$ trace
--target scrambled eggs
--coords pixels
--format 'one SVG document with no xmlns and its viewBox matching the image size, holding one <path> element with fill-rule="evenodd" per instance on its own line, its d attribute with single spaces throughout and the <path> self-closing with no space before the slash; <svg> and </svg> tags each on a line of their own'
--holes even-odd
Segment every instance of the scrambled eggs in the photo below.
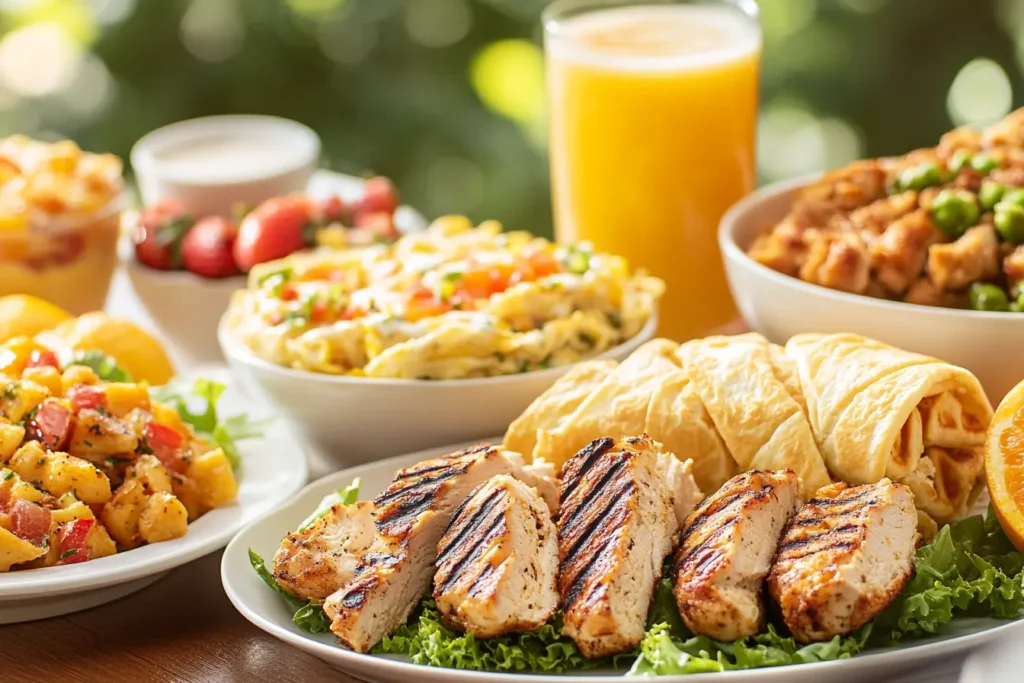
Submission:
<svg viewBox="0 0 1024 683">
<path fill-rule="evenodd" d="M 524 232 L 502 233 L 499 223 L 488 221 L 474 228 L 464 216 L 439 218 L 425 231 L 406 235 L 392 245 L 337 252 L 320 251 L 296 255 L 253 268 L 247 289 L 237 292 L 224 320 L 230 332 L 257 356 L 280 365 L 314 372 L 408 379 L 454 379 L 512 374 L 572 363 L 601 353 L 636 335 L 654 312 L 665 285 L 659 279 L 629 272 L 624 258 L 594 252 L 588 243 L 563 247 Z"/>
</svg>

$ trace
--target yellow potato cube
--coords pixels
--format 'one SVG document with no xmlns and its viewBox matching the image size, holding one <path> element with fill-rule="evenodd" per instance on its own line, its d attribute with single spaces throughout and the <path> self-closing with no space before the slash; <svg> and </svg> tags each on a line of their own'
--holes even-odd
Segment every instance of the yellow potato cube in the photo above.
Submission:
<svg viewBox="0 0 1024 683">
<path fill-rule="evenodd" d="M 141 540 L 138 533 L 139 520 L 145 507 L 147 497 L 142 484 L 135 480 L 128 480 L 118 488 L 111 500 L 103 506 L 100 517 L 103 523 L 112 538 L 123 548 L 133 548 L 140 544 Z"/>
<path fill-rule="evenodd" d="M 8 462 L 8 467 L 25 480 L 39 483 L 43 490 L 51 495 L 58 496 L 73 492 L 78 499 L 88 504 L 102 504 L 111 500 L 111 491 L 110 482 L 106 475 L 88 461 L 62 453 L 45 451 L 38 442 L 28 442 L 15 452 Z"/>
<path fill-rule="evenodd" d="M 202 503 L 206 508 L 215 508 L 225 504 L 236 498 L 238 493 L 238 486 L 229 461 L 221 449 L 218 448 L 201 454 L 195 455 L 190 460 L 186 475 L 195 481 L 199 489 Z"/>
<path fill-rule="evenodd" d="M 6 462 L 17 449 L 24 439 L 25 431 L 23 427 L 16 425 L 5 423 L 0 423 L 0 463 Z"/>
<path fill-rule="evenodd" d="M 152 494 L 158 492 L 172 493 L 173 488 L 170 475 L 159 459 L 152 455 L 143 455 L 127 469 L 126 478 L 139 481 L 144 487 L 147 494 Z"/>
<path fill-rule="evenodd" d="M 138 523 L 139 534 L 146 543 L 154 543 L 184 536 L 187 531 L 188 523 L 188 514 L 184 505 L 170 493 L 164 492 L 158 492 L 148 497 Z"/>
<path fill-rule="evenodd" d="M 111 383 L 104 386 L 107 402 L 107 408 L 109 412 L 118 417 L 123 417 L 129 414 L 133 409 L 150 410 L 151 404 L 147 385 L 143 383 Z"/>
<path fill-rule="evenodd" d="M 42 347 L 29 337 L 22 336 L 13 338 L 4 343 L 0 348 L 0 372 L 11 377 L 20 377 L 23 372 L 32 352 Z"/>
<path fill-rule="evenodd" d="M 29 562 L 46 554 L 46 549 L 35 545 L 17 536 L 7 529 L 0 528 L 0 572 L 9 572 L 12 566 Z"/>
<path fill-rule="evenodd" d="M 184 505 L 188 513 L 189 520 L 193 521 L 197 519 L 207 512 L 210 508 L 203 503 L 203 496 L 198 483 L 194 480 L 182 474 L 174 473 L 172 477 L 173 493 L 178 500 Z"/>
<path fill-rule="evenodd" d="M 7 377 L 0 384 L 0 416 L 12 423 L 23 421 L 30 411 L 40 405 L 49 395 L 47 389 L 33 382 L 25 380 L 12 381 Z"/>
<path fill-rule="evenodd" d="M 94 385 L 99 383 L 99 378 L 92 369 L 86 366 L 78 365 L 73 365 L 66 368 L 62 375 L 62 381 L 63 391 L 65 392 L 71 387 L 80 384 Z"/>
<path fill-rule="evenodd" d="M 33 382 L 47 389 L 50 395 L 56 397 L 62 395 L 63 389 L 60 371 L 53 367 L 49 366 L 42 366 L 40 367 L 27 368 L 22 375 L 23 379 Z"/>
<path fill-rule="evenodd" d="M 173 429 L 183 435 L 191 435 L 191 430 L 187 424 L 183 421 L 177 411 L 173 408 L 163 404 L 154 402 L 151 407 L 151 411 L 154 418 L 157 422 Z"/>
</svg>

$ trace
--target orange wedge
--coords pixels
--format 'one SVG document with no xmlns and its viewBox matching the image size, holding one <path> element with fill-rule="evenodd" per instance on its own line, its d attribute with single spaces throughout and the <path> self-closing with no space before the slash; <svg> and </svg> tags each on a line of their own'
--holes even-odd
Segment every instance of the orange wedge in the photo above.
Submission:
<svg viewBox="0 0 1024 683">
<path fill-rule="evenodd" d="M 1002 527 L 1018 551 L 1024 552 L 1024 381 L 1022 381 L 999 404 L 988 430 L 985 459 L 986 476 L 990 497 Z"/>
</svg>

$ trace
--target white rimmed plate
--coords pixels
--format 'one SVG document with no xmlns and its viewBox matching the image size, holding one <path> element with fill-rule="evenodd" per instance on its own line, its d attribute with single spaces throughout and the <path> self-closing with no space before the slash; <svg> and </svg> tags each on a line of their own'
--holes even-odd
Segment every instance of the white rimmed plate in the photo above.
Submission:
<svg viewBox="0 0 1024 683">
<path fill-rule="evenodd" d="M 156 581 L 170 570 L 221 548 L 244 526 L 282 504 L 306 483 L 308 474 L 305 453 L 280 419 L 267 427 L 265 437 L 238 442 L 242 463 L 237 500 L 226 506 L 211 511 L 189 526 L 187 535 L 174 540 L 145 546 L 111 556 L 77 564 L 0 574 L 0 624 L 23 622 L 75 612 L 109 602 L 134 592 Z M 226 417 L 246 411 L 256 419 L 261 416 L 239 390 L 228 388 L 217 408 Z"/>
<path fill-rule="evenodd" d="M 283 537 L 299 525 L 326 494 L 348 484 L 355 477 L 362 477 L 361 499 L 371 499 L 391 482 L 395 470 L 470 445 L 460 444 L 397 457 L 337 472 L 309 485 L 278 510 L 247 527 L 229 544 L 222 558 L 221 577 L 228 597 L 243 616 L 263 630 L 281 640 L 319 658 L 356 677 L 378 683 L 550 683 L 558 677 L 540 675 L 502 674 L 435 668 L 413 664 L 405 657 L 358 654 L 340 647 L 331 634 L 309 635 L 292 624 L 291 615 L 281 597 L 267 587 L 251 568 L 247 550 L 251 548 L 269 562 Z M 1024 621 L 1009 622 L 985 619 L 965 619 L 955 622 L 955 627 L 946 635 L 902 647 L 871 652 L 845 660 L 766 669 L 658 678 L 665 681 L 721 683 L 840 683 L 879 679 L 904 671 L 928 666 L 940 659 L 963 653 L 1005 635 L 1024 636 Z M 621 676 L 621 671 L 600 670 L 571 678 L 575 683 L 606 683 L 609 677 Z"/>
<path fill-rule="evenodd" d="M 232 336 L 223 323 L 217 333 L 235 380 L 246 390 L 272 404 L 314 448 L 313 475 L 367 461 L 503 432 L 533 401 L 572 368 L 572 364 L 517 374 L 482 378 L 443 380 L 418 380 L 340 376 L 282 367 L 257 357 Z M 652 316 L 637 335 L 595 357 L 622 361 L 657 332 L 657 316 Z"/>
</svg>

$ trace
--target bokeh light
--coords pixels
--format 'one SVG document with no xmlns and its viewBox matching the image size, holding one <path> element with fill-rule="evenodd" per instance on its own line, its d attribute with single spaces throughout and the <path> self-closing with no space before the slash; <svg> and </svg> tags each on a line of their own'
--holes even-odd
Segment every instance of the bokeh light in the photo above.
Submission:
<svg viewBox="0 0 1024 683">
<path fill-rule="evenodd" d="M 850 162 L 863 155 L 863 143 L 860 133 L 844 120 L 832 117 L 820 119 L 801 100 L 781 99 L 767 105 L 760 117 L 758 133 L 758 154 L 759 172 L 765 181 L 773 181 L 820 171 Z"/>
<path fill-rule="evenodd" d="M 1012 86 L 1005 70 L 995 61 L 985 58 L 976 58 L 964 65 L 957 74 L 950 88 L 947 99 L 947 108 L 952 121 L 958 125 L 979 125 L 995 121 L 1009 112 L 1012 106 Z"/>
<path fill-rule="evenodd" d="M 82 58 L 82 51 L 79 45 L 73 41 L 66 30 L 57 23 L 46 21 L 27 25 L 6 34 L 0 42 L 0 79 L 12 92 L 26 96 L 41 96 L 58 92 L 72 80 L 77 72 Z"/>
<path fill-rule="evenodd" d="M 543 117 L 545 104 L 543 52 L 535 43 L 519 39 L 510 39 L 495 42 L 488 45 L 475 56 L 471 68 L 471 81 L 476 92 L 487 107 L 500 114 L 522 124 L 529 124 Z"/>
<path fill-rule="evenodd" d="M 199 59 L 210 62 L 220 62 L 229 59 L 240 51 L 245 38 L 245 29 L 238 4 L 239 0 L 193 0 L 181 21 L 181 39 L 186 49 Z"/>
<path fill-rule="evenodd" d="M 405 24 L 412 39 L 424 47 L 433 48 L 447 47 L 460 41 L 469 33 L 472 22 L 472 13 L 466 0 L 418 0 L 408 3 L 405 14 Z"/>
<path fill-rule="evenodd" d="M 486 184 L 482 169 L 472 161 L 461 157 L 442 157 L 431 164 L 427 173 L 427 196 L 430 210 L 433 215 L 438 215 L 455 213 L 464 214 L 472 213 L 483 202 Z"/>
</svg>

